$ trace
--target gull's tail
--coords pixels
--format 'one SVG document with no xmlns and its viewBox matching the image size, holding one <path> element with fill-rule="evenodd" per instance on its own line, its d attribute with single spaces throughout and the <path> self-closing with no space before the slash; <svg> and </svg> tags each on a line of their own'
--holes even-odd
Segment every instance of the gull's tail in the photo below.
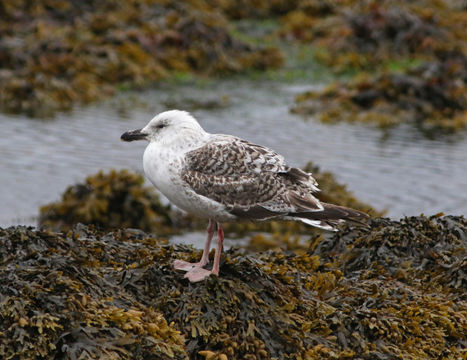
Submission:
<svg viewBox="0 0 467 360">
<path fill-rule="evenodd" d="M 327 230 L 337 231 L 336 226 L 345 221 L 353 223 L 361 226 L 368 227 L 368 226 L 364 221 L 370 216 L 363 212 L 341 206 L 325 203 L 320 203 L 323 207 L 323 211 L 303 212 L 291 214 L 295 220 L 299 220 L 309 225 Z"/>
</svg>

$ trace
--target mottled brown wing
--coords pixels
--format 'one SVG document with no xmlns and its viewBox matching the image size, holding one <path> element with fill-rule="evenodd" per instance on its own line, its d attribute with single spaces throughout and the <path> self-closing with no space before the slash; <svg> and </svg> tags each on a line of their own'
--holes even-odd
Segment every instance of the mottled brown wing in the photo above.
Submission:
<svg viewBox="0 0 467 360">
<path fill-rule="evenodd" d="M 316 183 L 310 175 L 298 169 L 286 166 L 283 157 L 269 149 L 237 138 L 225 136 L 187 154 L 185 167 L 182 172 L 182 178 L 195 192 L 225 205 L 227 210 L 240 217 L 260 219 L 269 218 L 299 211 L 314 211 L 322 209 L 318 200 L 311 195 L 311 191 L 316 191 Z"/>
<path fill-rule="evenodd" d="M 273 172 L 274 173 L 286 171 L 287 167 L 283 157 L 272 150 L 268 148 L 248 142 L 248 141 L 231 136 L 225 135 L 217 135 L 216 139 L 212 141 L 200 148 L 192 151 L 187 154 L 187 164 L 191 170 L 197 171 L 206 174 L 222 176 L 239 175 L 249 175 L 255 173 Z"/>
</svg>

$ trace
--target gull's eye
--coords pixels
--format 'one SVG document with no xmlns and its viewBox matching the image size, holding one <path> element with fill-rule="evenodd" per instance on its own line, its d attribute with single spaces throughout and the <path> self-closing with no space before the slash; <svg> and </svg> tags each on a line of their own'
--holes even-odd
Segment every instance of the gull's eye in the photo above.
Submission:
<svg viewBox="0 0 467 360">
<path fill-rule="evenodd" d="M 167 125 L 163 124 L 160 124 L 156 126 L 157 129 L 161 129 L 165 127 Z"/>
</svg>

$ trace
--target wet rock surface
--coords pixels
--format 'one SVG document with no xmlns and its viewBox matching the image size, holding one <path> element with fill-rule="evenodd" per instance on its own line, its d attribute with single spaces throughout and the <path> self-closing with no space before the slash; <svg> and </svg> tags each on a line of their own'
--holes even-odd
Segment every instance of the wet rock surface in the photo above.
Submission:
<svg viewBox="0 0 467 360">
<path fill-rule="evenodd" d="M 30 359 L 31 354 L 54 358 L 105 357 L 119 359 L 159 358 L 226 359 L 296 358 L 319 359 L 357 358 L 370 359 L 405 358 L 462 358 L 465 354 L 467 324 L 466 273 L 467 222 L 463 217 L 443 216 L 418 216 L 395 221 L 379 218 L 371 220 L 371 229 L 343 227 L 340 232 L 311 238 L 307 249 L 294 251 L 277 250 L 258 253 L 232 249 L 223 254 L 220 277 L 211 277 L 201 283 L 191 284 L 172 268 L 174 258 L 196 259 L 201 255 L 190 247 L 171 245 L 139 230 L 119 230 L 107 233 L 80 224 L 65 234 L 22 227 L 0 229 L 0 339 L 0 355 L 4 358 Z"/>
</svg>

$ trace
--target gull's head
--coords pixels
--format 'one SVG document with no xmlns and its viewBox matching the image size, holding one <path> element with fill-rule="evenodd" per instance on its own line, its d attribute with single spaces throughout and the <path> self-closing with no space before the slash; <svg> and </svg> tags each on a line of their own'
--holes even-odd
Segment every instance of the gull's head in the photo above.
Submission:
<svg viewBox="0 0 467 360">
<path fill-rule="evenodd" d="M 157 141 L 163 137 L 180 134 L 185 130 L 200 131 L 204 131 L 194 117 L 186 111 L 176 110 L 169 110 L 156 115 L 144 128 L 126 132 L 121 135 L 121 140 L 126 141 L 142 140 L 153 141 Z"/>
</svg>

